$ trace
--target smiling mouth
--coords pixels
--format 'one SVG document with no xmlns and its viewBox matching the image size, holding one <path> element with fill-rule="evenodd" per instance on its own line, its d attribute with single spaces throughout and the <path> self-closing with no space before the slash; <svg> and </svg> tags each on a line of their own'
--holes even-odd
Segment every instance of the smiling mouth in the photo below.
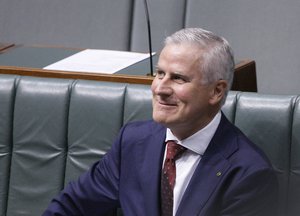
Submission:
<svg viewBox="0 0 300 216">
<path fill-rule="evenodd" d="M 172 106 L 173 107 L 178 105 L 176 103 L 172 103 L 161 101 L 157 101 L 159 105 L 164 106 Z"/>
</svg>

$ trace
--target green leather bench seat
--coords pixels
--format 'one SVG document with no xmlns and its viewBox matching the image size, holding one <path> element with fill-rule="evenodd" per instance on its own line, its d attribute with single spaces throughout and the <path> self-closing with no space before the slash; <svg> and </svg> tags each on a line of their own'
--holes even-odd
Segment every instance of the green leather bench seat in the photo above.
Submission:
<svg viewBox="0 0 300 216">
<path fill-rule="evenodd" d="M 111 83 L 107 82 L 45 78 L 27 77 L 8 75 L 0 75 L 0 215 L 15 216 L 39 216 L 54 196 L 70 181 L 75 179 L 94 162 L 102 157 L 109 149 L 121 126 L 130 121 L 150 119 L 152 110 L 150 86 L 120 83 Z M 265 151 L 277 172 L 280 185 L 280 216 L 300 216 L 300 210 L 300 137 L 300 95 L 266 95 L 255 93 L 237 92 L 231 91 L 223 108 L 224 114 Z"/>
</svg>

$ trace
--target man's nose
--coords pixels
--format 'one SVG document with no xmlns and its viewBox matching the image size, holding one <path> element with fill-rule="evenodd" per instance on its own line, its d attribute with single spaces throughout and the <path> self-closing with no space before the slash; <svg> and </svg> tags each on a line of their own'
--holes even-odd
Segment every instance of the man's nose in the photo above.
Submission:
<svg viewBox="0 0 300 216">
<path fill-rule="evenodd" d="M 173 91 L 172 88 L 170 80 L 168 77 L 164 77 L 164 78 L 159 80 L 157 83 L 157 85 L 155 89 L 155 93 L 159 95 L 168 95 L 172 94 Z"/>
</svg>

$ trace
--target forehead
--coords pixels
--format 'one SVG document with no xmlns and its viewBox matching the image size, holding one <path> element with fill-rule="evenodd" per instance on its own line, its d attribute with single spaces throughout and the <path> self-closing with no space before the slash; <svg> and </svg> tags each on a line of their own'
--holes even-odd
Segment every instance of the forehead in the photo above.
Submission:
<svg viewBox="0 0 300 216">
<path fill-rule="evenodd" d="M 203 52 L 204 51 L 200 49 L 194 45 L 189 43 L 185 43 L 187 44 L 170 44 L 165 46 L 161 52 L 159 57 L 158 64 L 158 68 L 160 69 L 177 71 L 181 72 L 195 70 L 199 71 L 198 70 L 201 63 L 200 59 Z"/>
</svg>

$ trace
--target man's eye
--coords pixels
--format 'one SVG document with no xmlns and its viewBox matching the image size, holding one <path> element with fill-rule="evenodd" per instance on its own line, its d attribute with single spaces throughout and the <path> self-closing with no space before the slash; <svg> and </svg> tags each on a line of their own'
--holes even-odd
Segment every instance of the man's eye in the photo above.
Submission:
<svg viewBox="0 0 300 216">
<path fill-rule="evenodd" d="M 179 76 L 175 75 L 174 77 L 173 75 L 173 80 L 178 83 L 185 83 L 186 81 L 187 80 L 182 77 L 183 76 Z"/>
<path fill-rule="evenodd" d="M 176 80 L 182 80 L 182 77 L 178 76 L 174 76 L 173 79 Z"/>
<path fill-rule="evenodd" d="M 165 74 L 163 71 L 158 71 L 160 70 L 156 71 L 156 75 L 154 75 L 158 78 L 163 78 Z"/>
</svg>

